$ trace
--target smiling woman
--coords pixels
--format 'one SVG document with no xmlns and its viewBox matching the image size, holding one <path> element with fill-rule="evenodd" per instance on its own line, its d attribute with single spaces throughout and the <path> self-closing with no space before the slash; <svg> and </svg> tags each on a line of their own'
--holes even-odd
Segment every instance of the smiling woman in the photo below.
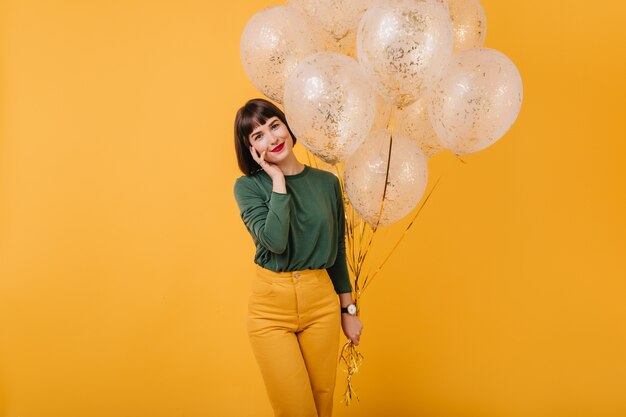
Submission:
<svg viewBox="0 0 626 417">
<path fill-rule="evenodd" d="M 250 136 L 251 148 L 257 152 L 252 154 L 255 161 L 259 162 L 258 158 L 263 156 L 263 160 L 268 157 L 267 150 L 273 155 L 267 160 L 277 164 L 281 163 L 284 159 L 295 154 L 289 152 L 293 147 L 293 139 L 286 124 L 279 120 L 278 117 L 274 116 L 261 125 L 256 126 Z M 278 155 L 284 148 L 285 152 Z M 286 165 L 287 161 L 282 164 Z"/>
<path fill-rule="evenodd" d="M 234 193 L 242 219 L 256 246 L 255 261 L 257 268 L 249 296 L 247 327 L 250 343 L 263 377 L 268 395 L 276 416 L 302 417 L 309 416 L 330 417 L 332 413 L 337 362 L 339 325 L 350 340 L 358 345 L 363 326 L 354 308 L 347 307 L 354 306 L 345 253 L 345 222 L 343 200 L 339 180 L 331 173 L 299 163 L 292 150 L 296 141 L 281 110 L 265 99 L 249 100 L 238 112 L 235 121 L 235 147 L 240 168 L 244 175 L 235 180 Z"/>
<path fill-rule="evenodd" d="M 268 149 L 272 150 L 280 143 L 289 140 L 289 147 L 281 158 L 281 163 L 289 172 L 289 168 L 298 170 L 302 169 L 299 163 L 291 151 L 297 140 L 288 126 L 284 113 L 272 103 L 263 99 L 251 99 L 237 113 L 235 121 L 235 147 L 239 168 L 246 176 L 263 169 L 258 161 L 260 155 Z M 250 152 L 253 147 L 257 153 Z M 271 160 L 277 164 L 280 160 Z M 286 160 L 288 153 L 292 155 Z"/>
</svg>

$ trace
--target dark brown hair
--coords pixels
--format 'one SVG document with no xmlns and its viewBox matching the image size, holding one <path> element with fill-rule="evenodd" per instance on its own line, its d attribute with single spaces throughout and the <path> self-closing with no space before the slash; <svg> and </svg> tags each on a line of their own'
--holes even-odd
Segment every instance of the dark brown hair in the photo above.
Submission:
<svg viewBox="0 0 626 417">
<path fill-rule="evenodd" d="M 263 124 L 269 119 L 275 116 L 279 119 L 286 125 L 295 145 L 297 141 L 287 123 L 285 113 L 275 105 L 267 100 L 260 98 L 248 100 L 237 112 L 234 123 L 234 135 L 235 149 L 240 170 L 248 177 L 257 171 L 262 169 L 258 163 L 253 158 L 249 149 L 250 144 L 249 140 L 249 136 L 256 127 Z"/>
</svg>

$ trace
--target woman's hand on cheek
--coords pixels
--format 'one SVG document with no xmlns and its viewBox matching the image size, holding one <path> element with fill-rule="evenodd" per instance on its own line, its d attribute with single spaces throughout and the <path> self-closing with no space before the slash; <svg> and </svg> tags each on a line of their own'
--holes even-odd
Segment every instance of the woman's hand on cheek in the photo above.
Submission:
<svg viewBox="0 0 626 417">
<path fill-rule="evenodd" d="M 248 147 L 253 158 L 266 173 L 273 179 L 277 177 L 283 176 L 283 174 L 279 167 L 275 164 L 269 162 L 265 160 L 266 152 L 268 151 L 264 151 L 259 155 L 256 149 L 251 145 Z"/>
</svg>

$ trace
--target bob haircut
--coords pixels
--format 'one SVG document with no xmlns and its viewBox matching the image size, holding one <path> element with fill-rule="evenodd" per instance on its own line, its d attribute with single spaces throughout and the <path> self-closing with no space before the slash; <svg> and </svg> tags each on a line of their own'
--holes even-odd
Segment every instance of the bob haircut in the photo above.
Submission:
<svg viewBox="0 0 626 417">
<path fill-rule="evenodd" d="M 288 125 L 286 119 L 285 113 L 275 105 L 267 100 L 260 98 L 248 100 L 238 111 L 235 118 L 234 127 L 234 135 L 235 149 L 239 168 L 247 177 L 262 169 L 258 163 L 253 158 L 249 149 L 250 144 L 249 140 L 249 136 L 256 127 L 265 124 L 267 120 L 275 116 L 286 125 L 295 145 L 297 140 Z"/>
</svg>

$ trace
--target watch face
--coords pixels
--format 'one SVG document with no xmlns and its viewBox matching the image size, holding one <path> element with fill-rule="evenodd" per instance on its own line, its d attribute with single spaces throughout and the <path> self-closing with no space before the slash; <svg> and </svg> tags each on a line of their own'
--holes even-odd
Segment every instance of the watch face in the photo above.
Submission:
<svg viewBox="0 0 626 417">
<path fill-rule="evenodd" d="M 351 304 L 347 307 L 349 315 L 350 314 L 353 315 L 356 313 L 356 306 L 353 304 Z"/>
</svg>

